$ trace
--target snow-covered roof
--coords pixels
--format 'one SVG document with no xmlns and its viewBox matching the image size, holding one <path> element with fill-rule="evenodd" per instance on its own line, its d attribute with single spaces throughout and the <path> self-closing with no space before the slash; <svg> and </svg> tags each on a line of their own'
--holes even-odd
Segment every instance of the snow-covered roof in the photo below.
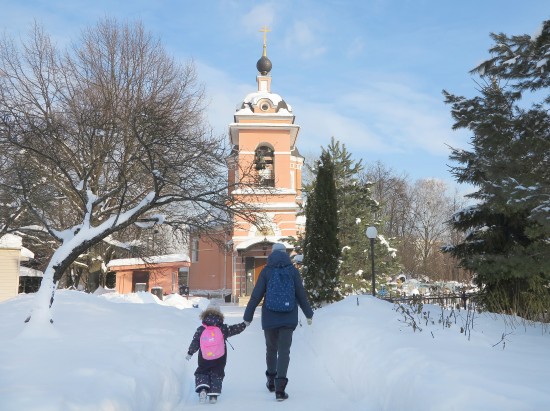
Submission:
<svg viewBox="0 0 550 411">
<path fill-rule="evenodd" d="M 284 101 L 280 95 L 275 93 L 263 92 L 258 91 L 250 93 L 244 98 L 243 103 L 247 104 L 250 103 L 255 106 L 259 101 L 263 99 L 267 99 L 271 101 L 274 106 L 277 106 L 280 102 Z M 292 111 L 291 106 L 285 103 L 288 107 L 288 111 Z"/>
<path fill-rule="evenodd" d="M 21 261 L 27 261 L 34 258 L 34 253 L 28 249 L 22 246 L 22 239 L 20 236 L 8 233 L 1 237 L 0 238 L 0 248 L 7 249 L 19 249 L 21 253 Z"/>
<path fill-rule="evenodd" d="M 43 272 L 41 271 L 26 267 L 21 266 L 20 269 L 19 276 L 34 277 L 43 277 Z"/>
<path fill-rule="evenodd" d="M 21 256 L 26 259 L 33 259 L 34 257 L 34 253 L 28 249 L 24 247 L 21 247 Z"/>
<path fill-rule="evenodd" d="M 132 265 L 154 264 L 176 262 L 191 262 L 188 256 L 184 254 L 170 254 L 164 255 L 147 257 L 144 259 L 140 258 L 136 258 L 116 259 L 110 261 L 107 265 L 107 267 L 123 266 Z"/>
<path fill-rule="evenodd" d="M 303 262 L 303 258 L 305 257 L 301 254 L 298 254 L 294 256 L 292 261 L 295 263 L 299 263 L 302 264 Z"/>
<path fill-rule="evenodd" d="M 22 239 L 20 236 L 8 233 L 1 237 L 0 238 L 0 248 L 10 248 L 21 249 L 22 247 Z"/>
<path fill-rule="evenodd" d="M 253 245 L 260 243 L 264 241 L 264 239 L 271 243 L 280 243 L 284 244 L 287 250 L 291 250 L 294 249 L 294 245 L 284 241 L 282 241 L 280 236 L 269 236 L 265 237 L 254 237 L 238 243 L 234 249 L 241 250 L 246 249 Z"/>
<path fill-rule="evenodd" d="M 284 101 L 282 97 L 278 94 L 265 91 L 257 91 L 248 94 L 241 103 L 238 104 L 236 108 L 236 116 L 258 115 L 263 116 L 287 116 L 293 118 L 292 107 Z M 263 100 L 265 101 L 269 101 L 271 106 L 275 108 L 274 113 L 271 109 L 269 113 L 254 113 L 251 107 L 261 105 Z"/>
</svg>

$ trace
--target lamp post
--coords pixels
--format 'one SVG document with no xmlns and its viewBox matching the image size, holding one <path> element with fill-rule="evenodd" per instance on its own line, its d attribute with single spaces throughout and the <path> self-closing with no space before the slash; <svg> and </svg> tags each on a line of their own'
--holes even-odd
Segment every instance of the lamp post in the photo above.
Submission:
<svg viewBox="0 0 550 411">
<path fill-rule="evenodd" d="M 374 241 L 377 236 L 377 229 L 373 226 L 371 226 L 366 229 L 366 235 L 370 240 L 371 255 L 372 275 L 372 295 L 374 296 L 376 295 L 375 288 L 375 273 L 374 252 Z"/>
</svg>

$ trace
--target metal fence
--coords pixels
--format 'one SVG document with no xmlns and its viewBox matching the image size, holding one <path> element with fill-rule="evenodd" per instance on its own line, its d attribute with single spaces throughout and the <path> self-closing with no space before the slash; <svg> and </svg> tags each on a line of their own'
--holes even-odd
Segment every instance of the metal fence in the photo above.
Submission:
<svg viewBox="0 0 550 411">
<path fill-rule="evenodd" d="M 466 309 L 468 308 L 469 304 L 475 302 L 478 293 L 465 293 L 467 292 L 449 294 L 435 295 L 426 295 L 418 294 L 410 296 L 405 296 L 395 293 L 393 296 L 391 292 L 383 296 L 378 296 L 378 298 L 394 303 L 416 304 L 420 303 L 425 304 L 432 304 L 439 305 L 446 308 L 453 307 L 460 307 Z"/>
</svg>

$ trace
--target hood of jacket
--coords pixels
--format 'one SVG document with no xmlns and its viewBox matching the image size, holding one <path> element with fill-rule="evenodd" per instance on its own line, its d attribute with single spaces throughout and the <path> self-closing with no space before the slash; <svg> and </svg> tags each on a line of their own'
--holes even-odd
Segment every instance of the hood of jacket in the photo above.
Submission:
<svg viewBox="0 0 550 411">
<path fill-rule="evenodd" d="M 285 252 L 280 251 L 276 251 L 271 253 L 268 257 L 267 262 L 267 266 L 276 267 L 284 267 L 290 265 L 292 265 L 289 255 Z"/>
<path fill-rule="evenodd" d="M 223 317 L 215 313 L 209 313 L 203 317 L 202 322 L 205 325 L 212 326 L 216 326 L 220 327 L 223 323 Z"/>
</svg>

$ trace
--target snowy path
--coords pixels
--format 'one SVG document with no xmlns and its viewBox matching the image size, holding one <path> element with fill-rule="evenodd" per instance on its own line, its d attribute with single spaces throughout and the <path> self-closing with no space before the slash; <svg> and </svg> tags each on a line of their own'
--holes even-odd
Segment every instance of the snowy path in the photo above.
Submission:
<svg viewBox="0 0 550 411">
<path fill-rule="evenodd" d="M 278 403 L 265 387 L 265 345 L 258 312 L 252 325 L 241 334 L 231 338 L 234 350 L 230 349 L 223 392 L 217 405 L 199 404 L 194 389 L 194 372 L 197 361 L 196 356 L 189 362 L 184 358 L 195 329 L 200 323 L 198 316 L 203 308 L 193 308 L 179 297 L 164 300 L 181 309 L 160 305 L 150 293 L 124 296 L 107 294 L 103 297 L 62 289 L 57 298 L 54 328 L 48 323 L 31 330 L 22 322 L 32 305 L 32 296 L 24 295 L 0 304 L 0 411 L 175 411 L 215 409 L 231 411 L 273 410 L 300 411 L 380 410 L 391 411 L 531 411 L 546 410 L 550 401 L 547 382 L 550 378 L 550 335 L 546 325 L 510 328 L 510 317 L 478 314 L 469 340 L 460 332 L 462 313 L 454 313 L 458 323 L 443 327 L 436 321 L 423 323 L 423 332 L 415 332 L 402 322 L 392 305 L 369 296 L 349 298 L 316 311 L 312 326 L 298 327 L 294 334 L 289 373 L 288 400 Z M 228 325 L 241 322 L 243 307 L 223 306 Z M 441 311 L 440 307 L 427 306 L 435 319 Z M 495 346 L 504 337 L 505 343 Z"/>
<path fill-rule="evenodd" d="M 212 406 L 220 409 L 245 411 L 293 409 L 335 410 L 340 409 L 354 409 L 354 403 L 346 397 L 338 385 L 330 377 L 324 368 L 324 361 L 318 358 L 312 350 L 308 338 L 314 338 L 315 321 L 312 326 L 298 327 L 294 333 L 291 351 L 291 360 L 288 374 L 289 382 L 287 389 L 290 398 L 283 402 L 276 402 L 273 393 L 269 393 L 265 386 L 265 342 L 261 327 L 260 308 L 258 308 L 253 322 L 242 334 L 232 337 L 229 341 L 235 349 L 229 347 L 228 360 L 222 395 L 216 405 L 199 404 L 192 382 L 194 381 L 193 373 L 196 366 L 196 356 L 185 367 L 185 380 L 191 383 L 187 388 L 183 387 L 183 400 L 174 411 L 197 410 Z M 242 321 L 244 308 L 233 306 L 222 307 L 227 323 L 232 324 Z"/>
</svg>

